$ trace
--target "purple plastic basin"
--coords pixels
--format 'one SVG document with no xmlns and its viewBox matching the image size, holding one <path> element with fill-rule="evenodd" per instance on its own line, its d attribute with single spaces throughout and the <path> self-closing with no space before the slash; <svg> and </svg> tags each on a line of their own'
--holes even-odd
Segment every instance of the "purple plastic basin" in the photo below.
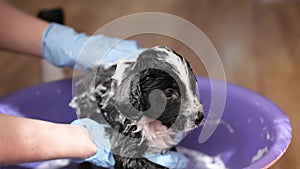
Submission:
<svg viewBox="0 0 300 169">
<path fill-rule="evenodd" d="M 289 120 L 285 114 L 274 104 L 265 98 L 253 92 L 235 85 L 227 84 L 227 95 L 225 107 L 221 122 L 211 137 L 204 143 L 198 143 L 198 138 L 201 131 L 201 127 L 197 128 L 186 137 L 179 145 L 205 153 L 211 156 L 219 156 L 224 162 L 227 168 L 234 169 L 246 168 L 251 169 L 265 168 L 269 167 L 277 160 L 281 157 L 286 150 L 291 140 L 291 128 Z M 71 123 L 76 117 L 75 111 L 68 106 L 72 96 L 72 79 L 63 80 L 34 86 L 14 93 L 0 99 L 0 109 L 3 113 L 18 116 L 38 119 L 61 123 Z M 198 83 L 201 96 L 201 102 L 204 106 L 205 111 L 209 112 L 211 93 L 211 83 L 220 84 L 224 82 L 212 81 L 206 78 L 198 78 Z M 30 163 L 13 166 L 2 167 L 3 169 L 14 168 L 34 168 L 44 162 L 39 162 L 35 163 Z M 63 168 L 76 168 L 76 164 L 71 163 L 70 165 Z M 188 164 L 191 168 L 194 164 Z"/>
</svg>

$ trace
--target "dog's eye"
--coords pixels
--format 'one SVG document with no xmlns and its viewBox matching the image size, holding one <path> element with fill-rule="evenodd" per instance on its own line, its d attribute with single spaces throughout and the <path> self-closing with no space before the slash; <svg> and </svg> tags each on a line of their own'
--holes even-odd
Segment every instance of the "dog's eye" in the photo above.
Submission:
<svg viewBox="0 0 300 169">
<path fill-rule="evenodd" d="M 174 89 L 170 88 L 166 88 L 168 89 L 164 90 L 164 92 L 167 98 L 177 98 L 178 96 L 178 94 Z"/>
</svg>

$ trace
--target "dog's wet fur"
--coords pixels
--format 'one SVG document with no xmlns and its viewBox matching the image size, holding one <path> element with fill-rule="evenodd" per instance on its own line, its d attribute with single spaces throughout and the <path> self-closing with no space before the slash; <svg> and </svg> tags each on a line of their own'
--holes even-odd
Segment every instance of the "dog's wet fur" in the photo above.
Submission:
<svg viewBox="0 0 300 169">
<path fill-rule="evenodd" d="M 149 151 L 156 153 L 163 153 L 166 151 L 176 151 L 175 146 L 177 143 L 173 140 L 177 132 L 187 132 L 200 125 L 203 118 L 203 109 L 197 98 L 196 91 L 196 79 L 187 61 L 178 54 L 166 47 L 159 46 L 146 50 L 139 55 L 136 62 L 126 62 L 124 72 L 129 72 L 142 67 L 146 64 L 153 64 L 152 68 L 148 68 L 133 74 L 124 74 L 116 78 L 112 78 L 118 69 L 116 64 L 107 68 L 99 66 L 96 71 L 79 81 L 78 86 L 78 95 L 73 100 L 73 107 L 76 108 L 79 118 L 90 118 L 100 123 L 111 125 L 106 128 L 106 133 L 110 140 L 112 146 L 112 150 L 116 162 L 114 168 L 132 169 L 167 168 L 154 163 L 145 158 L 139 158 Z M 167 100 L 165 109 L 156 119 L 152 119 L 151 112 L 147 114 L 132 114 L 124 113 L 124 105 L 115 106 L 119 103 L 128 102 L 139 112 L 144 112 L 150 109 L 149 94 L 153 89 L 159 89 L 164 93 Z M 164 65 L 163 70 L 154 64 L 159 64 Z M 154 137 L 148 135 L 158 135 L 159 131 L 162 135 Z M 129 97 L 122 97 L 127 94 Z M 134 138 L 129 140 L 125 138 Z M 134 117 L 141 116 L 138 118 Z"/>
</svg>

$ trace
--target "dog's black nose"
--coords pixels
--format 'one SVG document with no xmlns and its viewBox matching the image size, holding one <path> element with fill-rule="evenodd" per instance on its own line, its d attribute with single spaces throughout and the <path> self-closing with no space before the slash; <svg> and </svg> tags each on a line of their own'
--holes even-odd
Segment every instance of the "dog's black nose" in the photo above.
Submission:
<svg viewBox="0 0 300 169">
<path fill-rule="evenodd" d="M 197 117 L 195 121 L 195 125 L 199 125 L 203 119 L 204 117 L 203 113 L 199 111 L 197 115 Z"/>
</svg>

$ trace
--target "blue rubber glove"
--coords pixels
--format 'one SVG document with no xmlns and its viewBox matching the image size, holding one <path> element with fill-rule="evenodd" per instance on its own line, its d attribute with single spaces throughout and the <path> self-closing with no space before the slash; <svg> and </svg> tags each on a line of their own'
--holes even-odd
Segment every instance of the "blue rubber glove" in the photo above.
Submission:
<svg viewBox="0 0 300 169">
<path fill-rule="evenodd" d="M 82 126 L 86 128 L 89 132 L 93 139 L 94 143 L 98 146 L 98 150 L 96 154 L 86 159 L 81 159 L 79 160 L 77 159 L 74 161 L 80 163 L 86 161 L 98 166 L 106 167 L 110 168 L 114 166 L 115 162 L 115 161 L 111 152 L 111 147 L 109 139 L 105 134 L 105 127 L 107 126 L 99 124 L 95 121 L 88 118 L 83 118 L 85 119 L 79 119 L 72 122 L 71 125 Z M 176 152 L 175 152 L 170 151 L 163 154 L 145 154 L 145 157 L 149 160 L 155 163 L 166 167 L 172 169 L 184 169 L 187 164 L 187 159 L 183 154 Z"/>
<path fill-rule="evenodd" d="M 119 59 L 129 58 L 134 59 L 137 57 L 137 53 L 142 52 L 136 41 L 127 40 L 123 40 L 116 38 L 112 38 L 102 35 L 87 36 L 86 34 L 82 33 L 78 33 L 71 28 L 66 26 L 54 23 L 51 23 L 44 32 L 42 38 L 41 49 L 43 57 L 49 62 L 54 65 L 59 67 L 66 66 L 74 68 L 75 64 L 80 69 L 89 69 L 100 64 L 107 66 L 118 63 Z"/>
<path fill-rule="evenodd" d="M 86 159 L 75 159 L 72 161 L 79 163 L 84 162 L 86 161 L 98 166 L 106 167 L 110 168 L 114 166 L 115 162 L 113 155 L 111 152 L 111 145 L 109 139 L 105 134 L 105 126 L 100 124 L 93 120 L 86 118 L 82 119 L 79 119 L 72 122 L 71 125 L 80 126 L 82 126 L 86 128 L 93 139 L 94 143 L 97 145 L 98 149 L 95 155 L 92 156 Z"/>
</svg>

